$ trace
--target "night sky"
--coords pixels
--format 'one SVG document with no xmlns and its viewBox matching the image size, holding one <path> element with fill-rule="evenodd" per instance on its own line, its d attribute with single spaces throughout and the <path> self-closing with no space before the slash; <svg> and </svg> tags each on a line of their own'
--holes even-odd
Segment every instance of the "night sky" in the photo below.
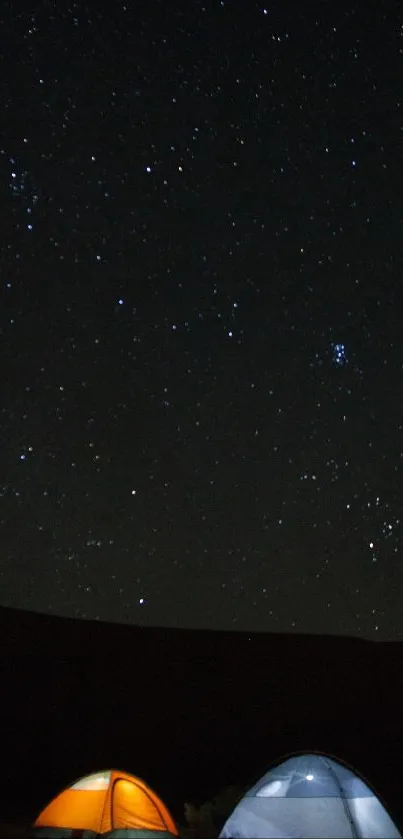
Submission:
<svg viewBox="0 0 403 839">
<path fill-rule="evenodd" d="M 9 0 L 1 6 L 1 357 L 1 521 L 0 604 L 66 616 L 157 626 L 349 635 L 382 640 L 403 640 L 403 408 L 403 13 L 400 3 L 273 2 L 265 6 L 252 0 L 135 0 L 85 3 L 51 0 L 17 5 Z"/>
</svg>

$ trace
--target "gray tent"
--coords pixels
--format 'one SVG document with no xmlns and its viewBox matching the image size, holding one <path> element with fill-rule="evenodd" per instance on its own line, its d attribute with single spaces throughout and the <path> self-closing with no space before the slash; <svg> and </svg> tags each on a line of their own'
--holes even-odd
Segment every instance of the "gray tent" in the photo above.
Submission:
<svg viewBox="0 0 403 839">
<path fill-rule="evenodd" d="M 381 802 L 367 784 L 348 767 L 324 755 L 308 754 L 290 757 L 270 770 L 240 801 L 226 822 L 220 834 L 220 839 L 262 839 L 300 837 L 344 839 L 348 837 L 364 837 L 370 839 L 402 839 L 401 835 Z"/>
</svg>

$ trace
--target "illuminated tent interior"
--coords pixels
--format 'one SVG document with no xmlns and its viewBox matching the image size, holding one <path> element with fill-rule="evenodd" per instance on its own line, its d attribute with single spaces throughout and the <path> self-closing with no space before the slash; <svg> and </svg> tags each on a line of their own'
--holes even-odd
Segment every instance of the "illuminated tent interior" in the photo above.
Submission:
<svg viewBox="0 0 403 839">
<path fill-rule="evenodd" d="M 274 767 L 246 793 L 227 820 L 220 834 L 221 839 L 262 839 L 300 837 L 346 839 L 350 837 L 367 837 L 371 839 L 398 839 L 401 835 L 382 803 L 368 785 L 347 766 L 325 755 L 314 754 L 292 756 Z"/>
<path fill-rule="evenodd" d="M 32 832 L 32 837 L 44 837 L 50 839 L 91 839 L 98 837 L 113 839 L 165 839 L 179 834 L 176 826 L 167 808 L 153 791 L 141 780 L 126 773 L 114 770 L 106 770 L 82 778 L 56 796 L 44 809 L 35 821 Z"/>
</svg>

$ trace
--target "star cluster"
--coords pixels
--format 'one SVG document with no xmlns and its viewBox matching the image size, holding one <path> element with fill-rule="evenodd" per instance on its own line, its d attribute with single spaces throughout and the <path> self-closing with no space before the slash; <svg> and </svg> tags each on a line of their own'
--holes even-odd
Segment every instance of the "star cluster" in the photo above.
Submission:
<svg viewBox="0 0 403 839">
<path fill-rule="evenodd" d="M 403 15 L 397 3 L 350 4 L 242 3 L 230 0 L 184 2 L 43 3 L 18 9 L 6 0 L 0 11 L 4 45 L 0 78 L 4 123 L 0 152 L 3 184 L 1 246 L 2 433 L 0 603 L 77 617 L 164 626 L 344 634 L 384 640 L 401 639 L 403 424 L 403 349 L 400 311 L 402 256 L 401 180 Z"/>
</svg>

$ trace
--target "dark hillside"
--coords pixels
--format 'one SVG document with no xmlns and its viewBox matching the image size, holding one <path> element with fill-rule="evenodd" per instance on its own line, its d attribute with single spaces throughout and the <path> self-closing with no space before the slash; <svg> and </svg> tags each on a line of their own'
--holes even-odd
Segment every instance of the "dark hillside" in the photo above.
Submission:
<svg viewBox="0 0 403 839">
<path fill-rule="evenodd" d="M 183 802 L 203 803 L 227 784 L 252 780 L 284 753 L 301 749 L 316 749 L 332 752 L 363 773 L 385 799 L 396 818 L 403 817 L 399 811 L 403 763 L 403 726 L 401 715 L 403 688 L 402 646 L 344 638 L 289 635 L 270 635 L 150 629 L 72 620 L 0 608 L 0 656 L 2 695 L 2 802 L 5 819 L 18 813 L 30 818 L 66 783 L 97 768 L 115 766 L 145 777 L 183 822 Z"/>
</svg>

